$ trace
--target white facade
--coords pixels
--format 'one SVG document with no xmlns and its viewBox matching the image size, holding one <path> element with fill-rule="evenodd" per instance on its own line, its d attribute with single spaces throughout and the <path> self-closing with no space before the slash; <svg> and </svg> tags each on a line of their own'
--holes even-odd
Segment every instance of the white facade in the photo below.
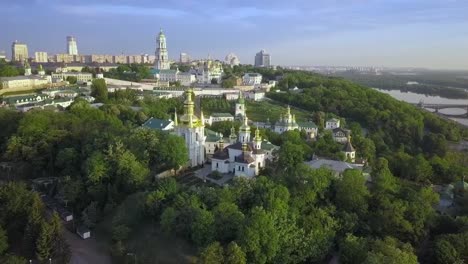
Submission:
<svg viewBox="0 0 468 264">
<path fill-rule="evenodd" d="M 290 108 L 288 105 L 287 110 L 287 112 L 283 115 L 281 115 L 279 121 L 276 122 L 274 126 L 274 131 L 277 133 L 281 134 L 287 131 L 295 130 L 300 128 L 296 122 L 295 115 L 291 114 Z"/>
<path fill-rule="evenodd" d="M 182 86 L 190 86 L 197 81 L 195 75 L 188 72 L 181 72 L 177 69 L 178 70 L 161 70 L 157 71 L 154 77 L 160 81 L 163 82 L 174 82 L 179 81 Z"/>
<path fill-rule="evenodd" d="M 161 29 L 157 39 L 157 47 L 155 53 L 156 58 L 155 59 L 155 68 L 161 70 L 170 69 L 170 65 L 169 61 L 167 48 L 166 43 L 166 38 Z"/>
<path fill-rule="evenodd" d="M 333 138 L 336 142 L 343 143 L 349 142 L 348 141 L 348 136 L 350 132 L 340 128 L 336 128 L 332 130 L 332 134 Z"/>
<path fill-rule="evenodd" d="M 246 116 L 245 101 L 241 92 L 239 92 L 238 101 L 235 106 L 235 115 L 236 119 L 242 119 Z"/>
<path fill-rule="evenodd" d="M 47 52 L 35 52 L 35 62 L 40 63 L 47 63 L 48 61 L 48 56 Z"/>
<path fill-rule="evenodd" d="M 211 83 L 213 79 L 219 84 L 221 83 L 222 77 L 224 73 L 222 64 L 218 61 L 209 60 L 205 61 L 200 61 L 194 68 L 190 70 L 190 73 L 194 74 L 196 77 L 198 83 L 208 84 L 212 84 Z"/>
<path fill-rule="evenodd" d="M 21 62 L 26 60 L 29 58 L 28 49 L 27 45 L 23 43 L 19 43 L 18 41 L 14 41 L 12 45 L 12 61 L 19 61 Z"/>
<path fill-rule="evenodd" d="M 78 55 L 78 50 L 77 45 L 76 38 L 72 36 L 67 36 L 67 53 L 70 55 Z"/>
<path fill-rule="evenodd" d="M 202 112 L 200 119 L 194 114 L 194 103 L 192 99 L 194 95 L 193 91 L 190 89 L 186 91 L 186 99 L 184 103 L 184 115 L 181 116 L 179 121 L 175 112 L 174 125 L 175 134 L 184 138 L 186 143 L 187 148 L 189 152 L 189 166 L 193 167 L 203 165 L 205 162 L 205 142 L 206 138 L 204 132 L 204 118 Z"/>
<path fill-rule="evenodd" d="M 61 72 L 52 73 L 52 80 L 53 78 L 54 82 L 59 82 L 64 81 L 68 78 L 66 77 L 76 77 L 78 83 L 91 82 L 93 78 L 92 74 L 91 73 L 73 72 L 69 72 L 67 71 L 63 72 L 64 71 Z"/>
<path fill-rule="evenodd" d="M 182 86 L 190 86 L 197 81 L 195 75 L 187 72 L 178 72 L 177 77 L 177 81 L 179 81 L 180 82 Z"/>
<path fill-rule="evenodd" d="M 15 88 L 26 88 L 30 87 L 31 88 L 44 85 L 50 84 L 51 82 L 50 76 L 43 76 L 45 77 L 37 76 L 17 76 L 15 77 L 0 77 L 0 81 L 2 89 Z"/>
<path fill-rule="evenodd" d="M 214 123 L 218 122 L 227 121 L 234 121 L 234 116 L 233 116 L 229 113 L 213 113 L 209 118 L 205 119 L 205 123 L 211 125 Z"/>
<path fill-rule="evenodd" d="M 328 120 L 327 119 L 325 129 L 331 129 L 329 130 L 333 129 L 341 127 L 340 126 L 340 120 L 335 118 L 333 118 Z"/>
<path fill-rule="evenodd" d="M 243 125 L 240 127 L 237 139 L 235 133 L 234 128 L 231 129 L 230 139 L 233 139 L 226 148 L 224 145 L 224 140 L 221 139 L 218 146 L 219 150 L 213 155 L 211 167 L 212 167 L 212 171 L 217 171 L 221 173 L 232 173 L 237 177 L 243 177 L 252 178 L 259 174 L 261 168 L 265 168 L 266 158 L 267 156 L 265 150 L 262 149 L 262 140 L 258 128 L 255 132 L 255 136 L 251 142 L 250 137 L 250 128 L 248 124 L 248 119 L 246 116 L 243 121 Z"/>
<path fill-rule="evenodd" d="M 260 90 L 255 90 L 247 92 L 247 98 L 254 101 L 260 101 L 264 99 L 265 97 L 265 92 Z"/>
<path fill-rule="evenodd" d="M 262 80 L 262 75 L 258 73 L 246 73 L 243 77 L 243 84 L 246 85 L 257 85 L 261 84 Z"/>
</svg>

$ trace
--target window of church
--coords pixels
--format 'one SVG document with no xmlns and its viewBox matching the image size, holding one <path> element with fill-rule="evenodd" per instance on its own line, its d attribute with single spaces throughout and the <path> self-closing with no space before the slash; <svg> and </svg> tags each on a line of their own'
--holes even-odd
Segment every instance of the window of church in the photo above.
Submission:
<svg viewBox="0 0 468 264">
<path fill-rule="evenodd" d="M 219 163 L 217 161 L 216 165 L 216 168 L 219 168 Z"/>
</svg>

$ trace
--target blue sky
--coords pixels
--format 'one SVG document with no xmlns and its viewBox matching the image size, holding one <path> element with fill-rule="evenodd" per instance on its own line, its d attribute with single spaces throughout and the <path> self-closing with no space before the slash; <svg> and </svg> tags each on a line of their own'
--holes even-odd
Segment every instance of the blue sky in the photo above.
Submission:
<svg viewBox="0 0 468 264">
<path fill-rule="evenodd" d="M 273 63 L 281 65 L 340 65 L 413 66 L 418 67 L 468 69 L 468 1 L 464 0 L 271 0 L 176 0 L 0 0 L 0 49 L 10 54 L 11 44 L 16 39 L 28 44 L 31 56 L 34 51 L 46 51 L 50 53 L 65 52 L 65 37 L 70 34 L 77 37 L 79 53 L 133 54 L 154 53 L 156 35 L 162 26 L 166 34 L 170 57 L 177 60 L 179 52 L 187 52 L 196 58 L 207 57 L 208 53 L 213 57 L 222 58 L 230 52 L 236 53 L 243 63 L 253 63 L 254 54 L 262 48 L 271 53 Z"/>
</svg>

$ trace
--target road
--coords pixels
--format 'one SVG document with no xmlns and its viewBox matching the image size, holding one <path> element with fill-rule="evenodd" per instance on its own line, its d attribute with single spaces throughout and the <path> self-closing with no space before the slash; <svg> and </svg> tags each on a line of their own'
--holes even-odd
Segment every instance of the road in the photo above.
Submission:
<svg viewBox="0 0 468 264">
<path fill-rule="evenodd" d="M 69 231 L 68 229 L 64 228 L 64 236 L 68 244 L 69 244 L 72 255 L 71 257 L 70 264 L 111 264 L 111 258 L 107 253 L 107 249 L 97 243 L 95 239 L 91 237 L 91 238 L 85 240 L 81 239 L 78 235 Z"/>
</svg>

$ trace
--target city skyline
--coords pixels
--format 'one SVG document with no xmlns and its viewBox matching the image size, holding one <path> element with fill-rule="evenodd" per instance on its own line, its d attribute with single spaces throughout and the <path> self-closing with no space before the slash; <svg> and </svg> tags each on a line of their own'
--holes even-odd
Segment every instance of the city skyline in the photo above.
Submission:
<svg viewBox="0 0 468 264">
<path fill-rule="evenodd" d="M 242 63 L 253 64 L 255 55 L 259 50 L 264 49 L 272 55 L 274 65 L 338 65 L 361 66 L 412 67 L 450 69 L 468 69 L 468 3 L 454 0 L 449 1 L 429 0 L 401 1 L 358 0 L 346 1 L 292 1 L 286 7 L 283 1 L 257 1 L 253 3 L 246 1 L 222 1 L 217 3 L 172 1 L 157 4 L 152 1 L 137 1 L 130 3 L 123 1 L 102 1 L 98 4 L 89 0 L 72 1 L 65 4 L 59 1 L 24 0 L 11 3 L 3 3 L 0 12 L 0 22 L 7 26 L 0 40 L 0 50 L 5 50 L 8 58 L 12 57 L 9 48 L 14 40 L 27 43 L 31 58 L 35 51 L 46 51 L 50 54 L 66 53 L 65 36 L 75 36 L 81 54 L 154 54 L 154 43 L 160 28 L 165 30 L 171 60 L 177 61 L 180 53 L 185 52 L 196 58 L 206 58 L 210 53 L 212 57 L 222 60 L 231 51 L 238 55 Z M 61 24 L 56 21 L 68 21 Z"/>
</svg>

